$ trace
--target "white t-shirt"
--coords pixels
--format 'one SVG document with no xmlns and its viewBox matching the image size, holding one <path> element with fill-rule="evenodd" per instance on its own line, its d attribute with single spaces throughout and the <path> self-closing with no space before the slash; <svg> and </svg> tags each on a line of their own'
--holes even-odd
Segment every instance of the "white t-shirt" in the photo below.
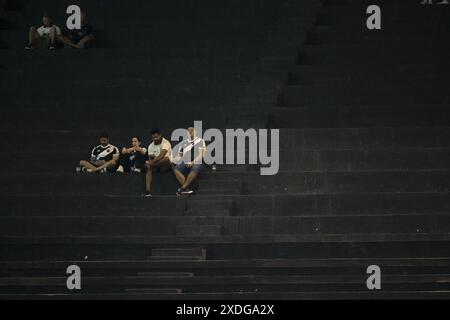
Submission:
<svg viewBox="0 0 450 320">
<path fill-rule="evenodd" d="M 161 150 L 167 150 L 167 152 L 165 155 L 171 162 L 172 160 L 172 150 L 170 142 L 164 138 L 162 138 L 161 144 L 155 145 L 153 141 L 149 146 L 148 149 L 148 155 L 151 156 L 156 157 L 160 155 Z"/>
<path fill-rule="evenodd" d="M 45 35 L 48 36 L 49 36 L 51 29 L 53 27 L 55 27 L 56 35 L 61 35 L 61 30 L 57 25 L 53 25 L 52 27 L 47 27 L 43 26 L 39 27 L 37 30 L 37 31 L 41 37 Z"/>
</svg>

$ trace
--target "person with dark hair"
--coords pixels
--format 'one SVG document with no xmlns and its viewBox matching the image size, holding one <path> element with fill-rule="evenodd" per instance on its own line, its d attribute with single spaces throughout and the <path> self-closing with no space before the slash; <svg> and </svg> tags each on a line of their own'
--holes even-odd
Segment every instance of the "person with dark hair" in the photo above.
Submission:
<svg viewBox="0 0 450 320">
<path fill-rule="evenodd" d="M 148 156 L 146 178 L 146 190 L 144 196 L 147 197 L 151 196 L 151 188 L 153 173 L 153 171 L 159 170 L 170 169 L 171 167 L 172 154 L 172 150 L 171 145 L 169 141 L 162 137 L 161 131 L 157 128 L 151 129 L 151 136 L 152 142 L 148 148 Z"/>
<path fill-rule="evenodd" d="M 206 149 L 206 145 L 204 140 L 196 136 L 196 132 L 193 127 L 189 127 L 188 130 L 189 134 L 189 138 L 182 143 L 179 153 L 173 160 L 176 165 L 174 169 L 174 173 L 176 178 L 181 185 L 179 189 L 177 190 L 176 195 L 190 195 L 195 194 L 193 190 L 188 187 L 196 180 L 205 167 L 204 161 L 203 161 Z"/>
<path fill-rule="evenodd" d="M 109 134 L 105 132 L 100 134 L 99 139 L 100 144 L 94 148 L 91 153 L 91 157 L 90 161 L 82 160 L 79 162 L 82 172 L 98 172 L 105 173 L 109 170 L 113 170 L 116 166 L 118 162 L 119 156 L 119 152 L 118 148 L 114 146 L 109 143 Z"/>
<path fill-rule="evenodd" d="M 131 142 L 131 148 L 125 148 L 127 147 L 122 148 L 121 154 L 119 158 L 119 168 L 115 171 L 119 173 L 128 172 L 134 172 L 138 173 L 145 170 L 146 164 L 146 159 L 147 149 L 141 146 L 141 138 L 137 136 L 133 136 Z"/>
<path fill-rule="evenodd" d="M 51 49 L 55 49 L 56 40 L 57 41 L 61 35 L 61 30 L 58 26 L 53 24 L 52 18 L 48 14 L 44 14 L 42 19 L 43 23 L 42 27 L 37 28 L 34 26 L 31 27 L 28 34 L 28 43 L 24 49 L 46 48 Z"/>
<path fill-rule="evenodd" d="M 64 32 L 59 38 L 64 45 L 65 48 L 71 48 L 82 49 L 91 46 L 95 38 L 94 34 L 94 30 L 91 24 L 88 23 L 87 18 L 87 13 L 83 10 L 80 15 L 81 29 L 74 29 L 70 30 L 66 28 Z"/>
</svg>

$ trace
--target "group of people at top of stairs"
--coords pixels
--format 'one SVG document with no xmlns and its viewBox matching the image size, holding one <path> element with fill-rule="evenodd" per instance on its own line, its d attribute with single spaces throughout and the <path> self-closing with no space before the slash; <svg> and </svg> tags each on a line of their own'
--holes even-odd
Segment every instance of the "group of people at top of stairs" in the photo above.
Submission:
<svg viewBox="0 0 450 320">
<path fill-rule="evenodd" d="M 160 130 L 156 128 L 151 130 L 151 143 L 148 148 L 142 147 L 142 141 L 140 137 L 136 136 L 132 137 L 131 146 L 122 148 L 120 152 L 118 148 L 110 143 L 108 134 L 104 133 L 100 134 L 99 139 L 100 144 L 92 150 L 90 160 L 81 160 L 76 170 L 80 172 L 92 173 L 97 172 L 104 173 L 111 172 L 122 173 L 127 172 L 142 173 L 146 173 L 146 190 L 144 194 L 145 197 L 151 196 L 152 178 L 153 172 L 160 171 L 158 172 L 172 171 L 180 185 L 176 193 L 178 195 L 190 195 L 195 192 L 189 187 L 198 177 L 205 168 L 204 157 L 206 149 L 206 145 L 204 140 L 196 136 L 196 131 L 192 126 L 187 129 L 189 137 L 184 140 L 178 146 L 174 153 L 172 150 L 171 142 L 163 137 Z"/>
<path fill-rule="evenodd" d="M 80 29 L 76 29 L 70 30 L 66 28 L 62 31 L 60 27 L 53 23 L 52 19 L 48 14 L 44 14 L 42 20 L 42 26 L 37 28 L 33 26 L 29 29 L 28 38 L 28 42 L 24 49 L 47 49 L 68 48 L 81 49 L 86 48 L 92 45 L 95 38 L 92 25 L 88 23 L 86 11 L 81 11 L 80 18 L 81 25 Z"/>
</svg>

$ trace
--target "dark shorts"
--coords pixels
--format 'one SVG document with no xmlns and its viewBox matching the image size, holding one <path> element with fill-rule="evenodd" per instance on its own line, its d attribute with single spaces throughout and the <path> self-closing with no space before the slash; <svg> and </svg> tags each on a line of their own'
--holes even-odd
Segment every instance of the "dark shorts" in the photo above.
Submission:
<svg viewBox="0 0 450 320">
<path fill-rule="evenodd" d="M 188 174 L 192 171 L 197 172 L 195 173 L 199 174 L 205 169 L 205 165 L 202 163 L 198 164 L 194 164 L 191 168 L 188 168 L 185 163 L 181 162 L 175 166 L 175 169 L 183 174 Z"/>
</svg>

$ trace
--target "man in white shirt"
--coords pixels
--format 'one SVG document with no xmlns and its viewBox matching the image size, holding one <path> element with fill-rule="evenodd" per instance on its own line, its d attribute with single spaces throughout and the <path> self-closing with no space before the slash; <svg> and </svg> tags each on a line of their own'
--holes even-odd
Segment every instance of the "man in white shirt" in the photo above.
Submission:
<svg viewBox="0 0 450 320">
<path fill-rule="evenodd" d="M 171 168 L 172 156 L 172 150 L 170 142 L 166 139 L 162 137 L 161 132 L 158 128 L 153 128 L 151 132 L 152 143 L 148 146 L 148 156 L 146 178 L 146 191 L 144 195 L 146 197 L 151 196 L 151 188 L 153 171 L 158 170 Z"/>
<path fill-rule="evenodd" d="M 176 164 L 174 171 L 176 177 L 181 186 L 177 191 L 176 195 L 191 195 L 195 192 L 188 187 L 196 180 L 205 167 L 203 160 L 206 149 L 205 141 L 197 136 L 194 128 L 189 126 L 188 130 L 190 137 L 183 142 L 178 155 L 174 160 Z"/>
<path fill-rule="evenodd" d="M 55 49 L 55 42 L 61 35 L 61 30 L 58 26 L 53 24 L 52 19 L 48 14 L 44 14 L 43 19 L 43 25 L 37 29 L 34 25 L 30 28 L 28 38 L 29 42 L 25 49 L 46 48 L 51 49 Z"/>
</svg>

